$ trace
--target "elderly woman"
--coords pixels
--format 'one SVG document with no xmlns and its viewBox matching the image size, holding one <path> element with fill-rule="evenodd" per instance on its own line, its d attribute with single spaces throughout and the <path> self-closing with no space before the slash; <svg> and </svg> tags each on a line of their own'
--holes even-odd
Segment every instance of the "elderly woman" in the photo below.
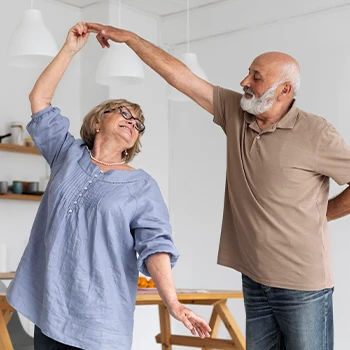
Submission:
<svg viewBox="0 0 350 350">
<path fill-rule="evenodd" d="M 140 150 L 140 138 L 145 129 L 143 112 L 138 105 L 124 100 L 107 100 L 96 107 L 85 117 L 81 130 L 82 140 L 77 140 L 68 132 L 69 120 L 61 115 L 59 109 L 51 106 L 51 98 L 72 57 L 86 44 L 89 35 L 85 23 L 78 23 L 69 32 L 65 43 L 58 54 L 38 79 L 30 95 L 32 119 L 27 128 L 39 149 L 51 167 L 51 177 L 35 219 L 28 244 L 7 294 L 8 302 L 21 313 L 35 323 L 35 349 L 107 349 L 130 350 L 132 341 L 133 322 L 138 276 L 138 270 L 152 277 L 162 299 L 172 316 L 183 323 L 195 336 L 196 332 L 201 338 L 208 337 L 210 329 L 206 322 L 178 301 L 172 278 L 171 268 L 179 257 L 172 240 L 167 210 L 159 189 L 153 178 L 141 169 L 135 170 L 128 164 Z"/>
</svg>

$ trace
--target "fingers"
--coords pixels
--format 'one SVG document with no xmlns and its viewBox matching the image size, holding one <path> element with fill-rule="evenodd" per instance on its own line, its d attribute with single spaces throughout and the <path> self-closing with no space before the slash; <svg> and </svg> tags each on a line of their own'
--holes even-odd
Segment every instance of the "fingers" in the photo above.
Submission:
<svg viewBox="0 0 350 350">
<path fill-rule="evenodd" d="M 87 31 L 87 27 L 85 23 L 83 22 L 79 22 L 77 25 L 77 29 L 79 34 L 82 35 L 86 33 Z"/>
<path fill-rule="evenodd" d="M 82 36 L 87 33 L 88 33 L 88 28 L 85 22 L 80 22 L 76 24 L 72 29 L 73 32 L 80 35 L 81 36 Z"/>
<path fill-rule="evenodd" d="M 106 46 L 103 38 L 101 34 L 99 32 L 96 36 L 96 38 L 100 44 L 103 49 L 105 46 Z"/>
<path fill-rule="evenodd" d="M 87 33 L 85 33 L 81 36 L 85 39 L 83 40 L 87 40 L 90 34 L 88 31 Z"/>
<path fill-rule="evenodd" d="M 100 33 L 104 27 L 103 25 L 96 23 L 87 22 L 86 24 L 89 31 L 89 32 Z"/>
<path fill-rule="evenodd" d="M 87 22 L 86 24 L 88 31 L 88 32 L 92 32 L 97 34 L 97 36 L 96 37 L 103 49 L 105 47 L 110 47 L 109 41 L 111 41 L 119 43 L 123 43 L 127 41 L 128 35 L 129 32 L 112 26 L 102 25 L 100 24 Z"/>
<path fill-rule="evenodd" d="M 185 326 L 185 327 L 189 329 L 193 335 L 196 335 L 196 331 L 195 328 L 186 316 L 180 321 L 182 321 Z"/>
<path fill-rule="evenodd" d="M 86 23 L 84 22 L 79 22 L 71 28 L 68 33 L 66 39 L 65 46 L 67 49 L 68 47 L 70 52 L 77 53 L 86 43 L 88 39 L 89 35 L 88 29 Z"/>
<path fill-rule="evenodd" d="M 109 38 L 106 33 L 106 26 L 96 23 L 87 22 L 86 25 L 87 31 L 90 33 L 97 33 L 96 37 L 102 48 L 108 47 L 109 49 L 110 47 L 110 45 L 108 41 Z"/>
<path fill-rule="evenodd" d="M 196 335 L 197 333 L 200 338 L 210 337 L 210 333 L 211 329 L 205 320 L 200 317 L 190 310 L 186 308 L 184 308 L 184 316 L 182 320 L 182 321 L 186 327 L 187 328 L 191 331 L 192 335 Z"/>
<path fill-rule="evenodd" d="M 110 45 L 108 41 L 109 37 L 106 35 L 106 31 L 104 30 L 102 30 L 101 33 L 102 38 L 105 45 L 106 45 L 109 49 Z"/>
<path fill-rule="evenodd" d="M 194 316 L 188 316 L 188 319 L 191 323 L 195 329 L 199 337 L 204 338 L 206 337 L 210 337 L 211 328 L 209 326 L 202 318 L 195 314 L 192 315 Z"/>
<path fill-rule="evenodd" d="M 109 49 L 110 45 L 107 38 L 100 33 L 99 32 L 96 36 L 96 37 L 102 48 L 108 47 Z"/>
<path fill-rule="evenodd" d="M 209 339 L 210 335 L 210 334 L 208 330 L 204 330 L 201 325 L 194 322 L 187 322 L 184 320 L 183 322 L 186 327 L 187 328 L 191 331 L 192 335 L 198 335 L 201 339 L 208 337 Z"/>
</svg>

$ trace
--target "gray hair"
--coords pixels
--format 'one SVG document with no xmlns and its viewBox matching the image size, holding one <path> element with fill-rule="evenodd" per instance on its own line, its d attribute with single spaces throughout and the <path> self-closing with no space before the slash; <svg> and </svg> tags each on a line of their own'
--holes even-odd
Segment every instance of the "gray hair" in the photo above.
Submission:
<svg viewBox="0 0 350 350">
<path fill-rule="evenodd" d="M 299 90 L 300 86 L 300 69 L 297 63 L 286 63 L 288 64 L 284 64 L 282 69 L 283 69 L 281 73 L 279 85 L 286 82 L 290 82 L 292 84 L 294 96 L 296 96 Z"/>
</svg>

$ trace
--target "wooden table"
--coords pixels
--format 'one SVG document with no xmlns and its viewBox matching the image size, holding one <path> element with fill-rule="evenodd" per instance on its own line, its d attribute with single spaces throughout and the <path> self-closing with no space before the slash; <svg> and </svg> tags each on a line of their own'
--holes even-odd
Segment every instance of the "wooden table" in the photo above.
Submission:
<svg viewBox="0 0 350 350">
<path fill-rule="evenodd" d="M 227 307 L 226 303 L 228 299 L 237 298 L 243 298 L 242 291 L 188 290 L 184 290 L 178 289 L 177 295 L 180 302 L 184 304 L 201 305 L 213 306 L 213 309 L 209 323 L 212 330 L 211 334 L 211 338 L 200 339 L 199 337 L 175 335 L 171 333 L 170 320 L 170 316 L 159 295 L 156 291 L 137 292 L 136 305 L 158 305 L 159 310 L 160 332 L 155 338 L 157 343 L 162 344 L 162 350 L 172 350 L 172 345 L 200 348 L 203 350 L 246 350 L 244 337 Z M 7 303 L 5 293 L 0 293 L 0 304 L 1 308 L 0 319 L 0 350 L 13 350 L 6 326 L 13 312 L 13 308 Z M 227 329 L 232 339 L 218 339 L 217 337 L 221 320 Z M 0 279 L 12 279 L 15 273 L 11 272 L 9 273 L 0 273 Z"/>
<path fill-rule="evenodd" d="M 203 291 L 191 290 L 177 290 L 177 295 L 180 302 L 184 304 L 201 305 L 205 305 L 214 306 L 209 323 L 212 330 L 211 334 L 211 338 L 202 339 L 198 337 L 190 336 L 173 335 L 171 332 L 170 321 L 170 316 L 160 297 L 157 292 L 138 292 L 136 300 L 136 305 L 158 305 L 159 310 L 160 332 L 156 337 L 156 342 L 162 344 L 162 350 L 172 350 L 172 345 L 201 348 L 203 350 L 230 350 L 234 349 L 239 350 L 246 350 L 244 337 L 226 305 L 227 299 L 236 298 L 243 298 L 242 291 L 219 291 L 207 290 Z M 220 323 L 222 321 L 231 336 L 231 340 L 217 339 Z"/>
<path fill-rule="evenodd" d="M 15 272 L 6 272 L 4 273 L 0 273 L 0 280 L 9 280 L 14 278 L 15 274 Z"/>
<path fill-rule="evenodd" d="M 11 340 L 7 330 L 7 324 L 9 321 L 14 311 L 14 310 L 7 302 L 5 293 L 0 293 L 0 350 L 13 350 L 13 348 Z"/>
<path fill-rule="evenodd" d="M 14 310 L 7 302 L 5 293 L 0 293 L 0 350 L 13 350 L 12 342 L 11 341 L 7 329 L 7 325 L 14 311 Z M 0 280 L 9 280 L 14 278 L 15 272 L 8 272 L 4 273 L 0 273 Z"/>
</svg>

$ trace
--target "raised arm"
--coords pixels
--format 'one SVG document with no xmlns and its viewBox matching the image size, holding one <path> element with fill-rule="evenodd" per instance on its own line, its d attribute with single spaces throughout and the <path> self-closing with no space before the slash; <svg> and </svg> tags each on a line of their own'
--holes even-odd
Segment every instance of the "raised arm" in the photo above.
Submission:
<svg viewBox="0 0 350 350">
<path fill-rule="evenodd" d="M 164 51 L 142 38 L 131 32 L 113 27 L 94 23 L 86 23 L 90 32 L 97 33 L 97 38 L 103 48 L 110 47 L 108 40 L 120 43 L 125 43 L 140 57 L 142 61 L 160 75 L 171 85 L 189 97 L 210 113 L 214 114 L 213 101 L 213 86 L 193 73 L 180 61 Z"/>
<path fill-rule="evenodd" d="M 86 43 L 89 35 L 88 29 L 85 23 L 80 22 L 70 29 L 67 36 L 66 41 L 59 52 L 38 78 L 31 92 L 29 97 L 31 105 L 31 109 L 33 114 L 38 112 L 49 106 L 50 104 L 58 84 L 66 70 L 72 58 Z"/>
<path fill-rule="evenodd" d="M 211 330 L 207 323 L 199 316 L 189 309 L 185 307 L 178 301 L 176 292 L 173 281 L 169 255 L 166 253 L 158 253 L 149 257 L 146 263 L 149 272 L 157 287 L 158 292 L 170 314 L 176 319 L 184 324 L 191 332 L 194 335 L 198 334 L 201 338 L 210 337 L 209 333 Z"/>
</svg>

